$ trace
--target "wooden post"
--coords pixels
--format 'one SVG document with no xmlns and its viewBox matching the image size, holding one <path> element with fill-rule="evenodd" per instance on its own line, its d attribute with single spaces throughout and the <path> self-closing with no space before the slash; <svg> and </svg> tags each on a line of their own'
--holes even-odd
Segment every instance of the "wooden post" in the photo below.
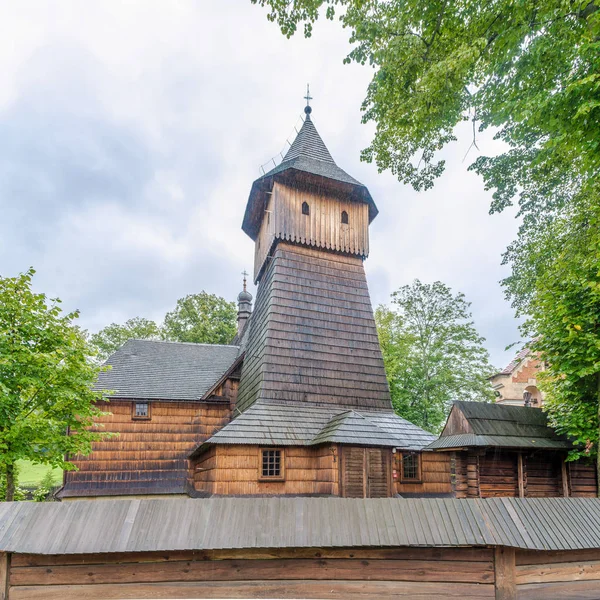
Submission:
<svg viewBox="0 0 600 600">
<path fill-rule="evenodd" d="M 507 547 L 495 547 L 494 554 L 495 588 L 495 600 L 517 600 L 516 575 L 515 549 Z"/>
<path fill-rule="evenodd" d="M 525 494 L 523 462 L 523 457 L 521 452 L 518 452 L 518 490 L 519 498 L 524 498 Z"/>
<path fill-rule="evenodd" d="M 561 465 L 562 487 L 564 497 L 569 497 L 569 489 L 568 472 L 567 465 L 564 458 L 563 459 Z"/>
<path fill-rule="evenodd" d="M 10 563 L 10 559 L 9 554 L 4 552 L 0 552 L 0 600 L 8 600 L 9 580 Z"/>
</svg>

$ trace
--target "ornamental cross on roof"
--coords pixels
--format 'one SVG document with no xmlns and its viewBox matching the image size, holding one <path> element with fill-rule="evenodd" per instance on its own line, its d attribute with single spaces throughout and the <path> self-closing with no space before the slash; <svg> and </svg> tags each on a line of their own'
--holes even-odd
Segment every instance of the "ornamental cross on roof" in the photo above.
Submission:
<svg viewBox="0 0 600 600">
<path fill-rule="evenodd" d="M 312 100 L 312 96 L 310 94 L 310 88 L 308 82 L 306 85 L 306 96 L 304 96 L 304 98 L 306 101 L 306 105 L 309 109 L 310 107 L 310 101 Z M 306 109 L 304 109 L 305 111 L 306 113 Z"/>
</svg>

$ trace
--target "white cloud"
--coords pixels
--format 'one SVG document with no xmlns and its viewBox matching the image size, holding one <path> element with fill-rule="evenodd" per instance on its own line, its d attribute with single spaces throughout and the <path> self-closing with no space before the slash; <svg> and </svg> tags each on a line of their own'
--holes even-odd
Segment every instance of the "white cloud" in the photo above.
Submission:
<svg viewBox="0 0 600 600">
<path fill-rule="evenodd" d="M 419 194 L 358 160 L 360 152 L 369 142 L 373 127 L 360 125 L 360 105 L 372 73 L 368 67 L 344 66 L 348 34 L 335 23 L 320 21 L 310 41 L 299 36 L 287 41 L 250 0 L 89 2 L 32 0 L 4 5 L 3 35 L 0 39 L 0 195 L 4 218 L 0 225 L 0 273 L 10 275 L 33 264 L 38 270 L 37 286 L 62 298 L 67 308 L 80 307 L 83 325 L 91 329 L 139 314 L 158 318 L 182 295 L 203 289 L 234 299 L 240 286 L 240 270 L 252 267 L 252 244 L 239 227 L 252 181 L 259 175 L 259 167 L 282 149 L 302 110 L 306 82 L 310 80 L 316 126 L 339 165 L 369 187 L 381 211 L 371 230 L 372 252 L 366 266 L 374 303 L 385 302 L 393 290 L 417 277 L 425 281 L 440 279 L 472 300 L 474 316 L 498 365 L 508 360 L 502 348 L 517 338 L 515 321 L 497 282 L 507 273 L 500 267 L 500 254 L 516 233 L 513 215 L 487 215 L 490 198 L 478 176 L 465 170 L 473 155 L 463 162 L 469 135 L 445 151 L 449 168 L 431 192 Z M 483 139 L 483 151 L 489 151 L 491 140 Z"/>
</svg>

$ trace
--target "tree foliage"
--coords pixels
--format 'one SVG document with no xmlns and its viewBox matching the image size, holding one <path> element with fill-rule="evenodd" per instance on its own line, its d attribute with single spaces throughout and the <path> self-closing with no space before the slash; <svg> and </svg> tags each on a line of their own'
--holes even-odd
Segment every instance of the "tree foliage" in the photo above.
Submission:
<svg viewBox="0 0 600 600">
<path fill-rule="evenodd" d="M 540 264 L 528 304 L 530 315 L 524 326 L 525 332 L 537 338 L 533 348 L 541 352 L 541 358 L 547 362 L 547 370 L 542 374 L 541 385 L 546 394 L 545 406 L 553 425 L 560 431 L 569 435 L 577 444 L 577 450 L 571 454 L 574 459 L 582 455 L 596 456 L 600 466 L 599 440 L 600 380 L 600 207 L 593 197 L 579 203 L 565 216 L 554 221 L 545 231 L 546 235 L 539 245 L 531 244 L 529 248 L 531 265 Z"/>
<path fill-rule="evenodd" d="M 488 378 L 494 372 L 489 362 L 489 356 L 483 345 L 484 340 L 477 332 L 471 318 L 470 305 L 461 293 L 454 295 L 448 287 L 440 282 L 425 284 L 416 279 L 412 285 L 404 286 L 392 295 L 393 309 L 381 306 L 376 310 L 375 316 L 394 408 L 403 417 L 428 430 L 438 432 L 444 421 L 453 401 L 460 400 L 489 401 L 494 397 Z"/>
<path fill-rule="evenodd" d="M 492 211 L 502 210 L 518 196 L 522 213 L 535 222 L 538 212 L 560 208 L 600 172 L 600 13 L 596 0 L 498 0 L 493 2 L 430 0 L 251 0 L 270 9 L 268 15 L 289 38 L 302 22 L 308 37 L 323 7 L 327 18 L 334 19 L 337 9 L 342 25 L 350 30 L 350 42 L 353 46 L 345 61 L 371 65 L 375 72 L 363 104 L 363 121 L 377 124 L 373 143 L 363 152 L 363 159 L 376 162 L 380 170 L 389 169 L 402 181 L 420 189 L 428 189 L 444 170 L 444 161 L 437 159 L 437 152 L 454 139 L 454 126 L 463 121 L 473 122 L 473 133 L 492 127 L 508 149 L 497 157 L 479 157 L 471 167 L 483 175 L 487 187 L 495 189 Z"/>
<path fill-rule="evenodd" d="M 202 291 L 198 294 L 189 295 L 178 300 L 174 310 L 166 314 L 163 326 L 163 338 L 173 341 L 218 344 L 229 344 L 236 334 L 236 324 L 237 312 L 235 303 L 225 301 L 223 298 Z"/>
<path fill-rule="evenodd" d="M 150 340 L 161 339 L 161 329 L 154 321 L 140 317 L 136 317 L 126 321 L 124 325 L 113 323 L 104 328 L 97 333 L 90 336 L 90 341 L 98 350 L 98 356 L 103 360 L 107 358 L 120 347 L 129 339 L 145 339 Z"/>
<path fill-rule="evenodd" d="M 90 336 L 91 343 L 97 348 L 99 358 L 104 360 L 130 339 L 162 340 L 184 342 L 219 344 L 229 344 L 237 332 L 237 311 L 234 303 L 228 302 L 222 298 L 202 291 L 198 294 L 189 295 L 178 300 L 174 310 L 167 313 L 162 325 L 142 317 L 136 317 L 128 320 L 122 325 L 114 323 L 104 328 L 97 333 Z"/>
<path fill-rule="evenodd" d="M 13 278 L 0 278 L 0 468 L 6 487 L 6 500 L 13 500 L 15 488 L 15 464 L 19 458 L 66 469 L 75 467 L 64 458 L 69 454 L 90 453 L 92 443 L 105 435 L 92 425 L 94 418 L 103 414 L 94 404 L 102 397 L 102 393 L 91 389 L 100 369 L 92 363 L 93 352 L 82 333 L 73 323 L 78 316 L 77 312 L 62 314 L 59 299 L 48 300 L 44 294 L 34 293 L 31 288 L 34 271 L 30 271 Z"/>
</svg>

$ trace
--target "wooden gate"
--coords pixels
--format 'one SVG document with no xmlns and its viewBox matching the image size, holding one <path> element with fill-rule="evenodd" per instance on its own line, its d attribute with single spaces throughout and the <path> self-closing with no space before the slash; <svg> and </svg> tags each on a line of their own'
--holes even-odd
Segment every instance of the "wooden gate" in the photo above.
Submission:
<svg viewBox="0 0 600 600">
<path fill-rule="evenodd" d="M 391 455 L 388 450 L 377 448 L 342 447 L 341 476 L 343 497 L 357 498 L 368 497 L 374 498 L 390 496 L 391 483 L 390 478 L 391 471 L 390 469 Z"/>
</svg>

